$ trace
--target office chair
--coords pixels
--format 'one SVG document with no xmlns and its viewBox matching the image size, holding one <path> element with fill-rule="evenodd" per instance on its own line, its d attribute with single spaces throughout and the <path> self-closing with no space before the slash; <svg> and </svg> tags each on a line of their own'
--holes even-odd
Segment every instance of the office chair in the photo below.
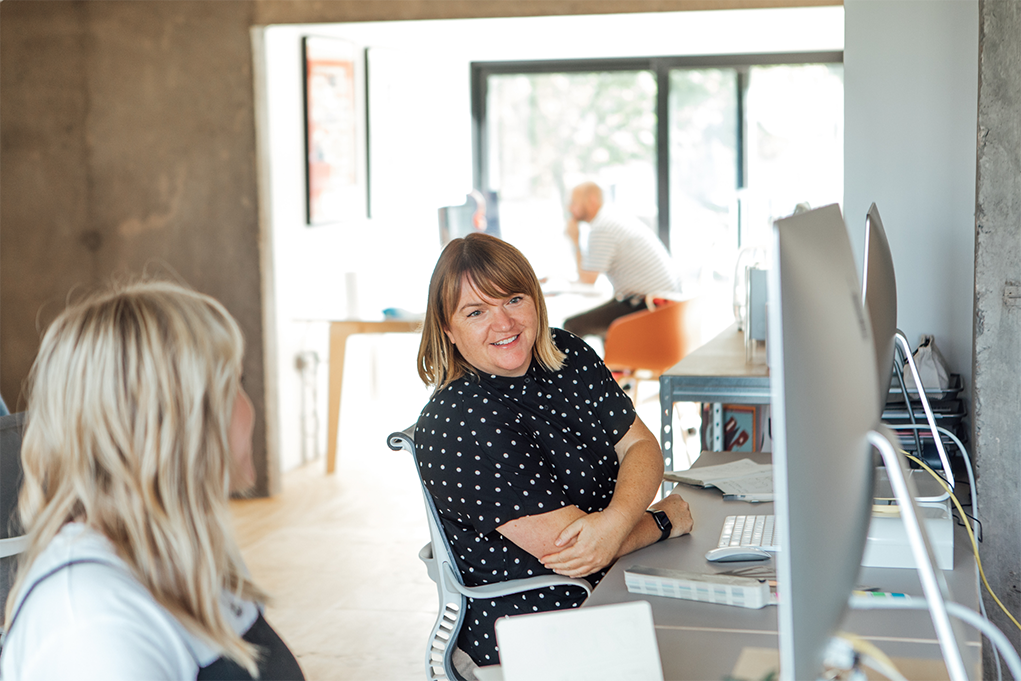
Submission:
<svg viewBox="0 0 1021 681">
<path fill-rule="evenodd" d="M 21 535 L 20 527 L 15 520 L 18 493 L 20 488 L 22 473 L 20 454 L 22 434 L 26 416 L 25 412 L 0 417 L 0 624 L 3 624 L 3 606 L 13 581 L 16 556 L 27 548 L 27 539 Z"/>
<path fill-rule="evenodd" d="M 425 678 L 429 681 L 465 681 L 454 669 L 452 658 L 466 609 L 467 598 L 491 598 L 559 585 L 577 586 L 585 589 L 587 594 L 591 595 L 592 587 L 587 581 L 556 575 L 546 575 L 473 587 L 466 586 L 452 553 L 433 499 L 420 475 L 430 535 L 430 540 L 418 554 L 425 564 L 430 578 L 436 583 L 439 600 L 438 615 L 427 643 L 425 658 Z M 419 470 L 414 440 L 415 425 L 403 431 L 392 433 L 387 440 L 388 446 L 395 451 L 403 449 L 411 453 L 415 467 Z"/>
<path fill-rule="evenodd" d="M 662 373 L 677 363 L 700 345 L 700 323 L 698 311 L 698 299 L 671 300 L 647 295 L 647 309 L 628 314 L 613 321 L 608 329 L 604 345 L 604 363 L 616 374 L 620 374 L 622 380 L 631 382 L 634 392 L 633 399 L 637 397 L 637 381 L 645 379 L 658 379 Z"/>
</svg>

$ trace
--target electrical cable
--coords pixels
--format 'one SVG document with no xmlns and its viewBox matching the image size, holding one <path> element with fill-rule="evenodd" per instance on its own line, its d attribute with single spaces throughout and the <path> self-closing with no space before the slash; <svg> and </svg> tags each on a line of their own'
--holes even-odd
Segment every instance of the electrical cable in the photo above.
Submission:
<svg viewBox="0 0 1021 681">
<path fill-rule="evenodd" d="M 947 601 L 945 605 L 948 613 L 977 629 L 991 641 L 1006 662 L 1009 670 L 1015 679 L 1021 679 L 1021 659 L 1005 635 L 993 624 L 971 609 L 952 601 Z M 900 609 L 923 610 L 928 609 L 928 604 L 924 598 L 909 597 L 876 599 L 868 596 L 852 596 L 849 600 L 849 605 L 854 609 Z"/>
<path fill-rule="evenodd" d="M 991 597 L 1016 626 L 1021 630 L 1021 624 L 1006 608 L 991 588 L 986 577 L 979 554 L 977 542 L 974 533 L 969 525 L 965 524 L 976 560 L 976 562 L 982 581 Z M 916 457 L 901 451 L 905 456 L 921 466 L 943 484 L 949 493 L 949 486 L 945 484 L 941 477 L 926 464 Z M 951 492 L 950 497 L 953 501 L 959 513 L 964 514 L 959 502 Z"/>
<path fill-rule="evenodd" d="M 860 636 L 846 632 L 839 632 L 835 635 L 849 644 L 852 650 L 862 656 L 862 661 L 867 666 L 879 672 L 892 681 L 908 681 L 897 668 L 891 659 L 878 647 Z"/>
<path fill-rule="evenodd" d="M 941 426 L 936 426 L 935 430 L 939 433 L 944 434 L 950 438 L 962 455 L 961 458 L 965 464 L 966 472 L 968 477 L 969 491 L 972 501 L 972 508 L 975 515 L 978 515 L 978 505 L 977 488 L 972 465 L 967 450 L 959 438 L 952 432 Z M 895 430 L 905 429 L 918 430 L 931 430 L 930 426 L 926 424 L 913 425 L 907 424 L 903 424 L 889 427 Z M 930 469 L 930 474 L 934 475 L 939 479 L 943 480 L 943 476 L 941 476 Z M 952 471 L 948 471 L 947 474 L 952 476 Z M 910 456 L 903 450 L 901 450 L 905 455 Z M 934 433 L 934 438 L 938 437 Z"/>
<path fill-rule="evenodd" d="M 973 516 L 964 515 L 975 523 L 974 529 L 978 535 L 978 542 L 982 541 L 982 523 L 977 517 L 979 510 L 978 489 L 971 460 L 967 450 L 961 441 L 953 432 L 938 426 L 936 432 L 946 434 L 957 447 L 965 466 L 968 479 L 969 491 Z M 982 581 L 988 590 L 992 594 L 983 572 L 979 571 L 976 574 L 976 590 L 981 591 Z M 996 666 L 997 680 L 1002 681 L 1002 670 L 999 656 L 994 654 L 993 658 Z M 979 601 L 980 612 L 984 618 L 989 619 L 984 601 L 980 596 Z M 972 538 L 973 551 L 978 565 L 980 565 L 978 550 L 973 536 Z M 952 493 L 954 502 L 959 511 L 963 514 L 963 507 Z M 961 523 L 968 527 L 967 523 Z M 930 471 L 931 476 L 935 474 Z"/>
<path fill-rule="evenodd" d="M 973 522 L 974 523 L 974 527 L 977 531 L 977 540 L 979 544 L 983 543 L 983 526 L 981 522 L 972 515 L 965 512 L 965 519 L 958 519 L 958 524 L 965 527 L 965 520 Z M 962 508 L 967 505 L 962 504 Z"/>
<path fill-rule="evenodd" d="M 976 590 L 980 593 L 982 584 L 1009 618 L 1017 625 L 1017 621 L 1009 613 L 993 592 L 986 579 L 982 568 L 976 539 L 971 527 L 967 522 L 961 522 L 968 531 L 977 565 L 979 569 L 976 574 Z M 952 433 L 939 426 L 938 430 L 952 438 L 962 455 L 966 468 L 969 481 L 969 495 L 972 501 L 971 507 L 977 516 L 979 506 L 976 485 L 972 466 L 967 451 L 959 439 Z M 961 504 L 951 490 L 950 496 L 962 517 L 969 517 L 975 522 L 975 530 L 981 534 L 981 522 L 975 517 L 968 516 L 964 512 Z M 1000 655 L 993 655 L 997 681 L 1002 681 L 1002 669 Z M 988 615 L 984 601 L 980 596 L 978 600 L 981 616 L 988 622 Z M 934 477 L 939 478 L 924 462 L 917 462 Z M 902 453 L 909 458 L 913 458 L 905 452 Z"/>
</svg>

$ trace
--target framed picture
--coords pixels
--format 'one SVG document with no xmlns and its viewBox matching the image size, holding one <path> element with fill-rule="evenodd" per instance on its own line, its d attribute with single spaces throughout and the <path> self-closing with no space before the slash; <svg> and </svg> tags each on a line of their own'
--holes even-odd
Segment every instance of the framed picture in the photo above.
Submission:
<svg viewBox="0 0 1021 681">
<path fill-rule="evenodd" d="M 753 405 L 723 404 L 722 409 L 722 451 L 759 451 L 762 446 L 762 431 L 767 405 Z M 704 402 L 702 409 L 701 445 L 703 450 L 710 450 L 713 433 L 712 405 Z"/>
<path fill-rule="evenodd" d="M 755 451 L 757 444 L 757 428 L 756 407 L 752 405 L 746 405 L 726 404 L 723 410 L 724 431 L 723 435 L 724 443 L 723 447 L 724 451 Z"/>
<path fill-rule="evenodd" d="M 366 191 L 364 75 L 364 53 L 353 44 L 342 39 L 308 35 L 303 40 L 304 60 L 306 155 L 307 221 L 310 226 L 342 222 L 366 216 Z"/>
</svg>

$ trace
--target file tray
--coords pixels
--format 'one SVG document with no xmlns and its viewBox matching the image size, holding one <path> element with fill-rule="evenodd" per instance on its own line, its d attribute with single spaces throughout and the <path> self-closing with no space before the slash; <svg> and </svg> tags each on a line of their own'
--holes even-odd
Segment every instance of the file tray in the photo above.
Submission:
<svg viewBox="0 0 1021 681">
<path fill-rule="evenodd" d="M 901 568 L 912 568 L 916 567 L 904 524 L 897 505 L 875 507 L 870 525 L 862 562 L 862 567 Z M 938 567 L 943 570 L 954 570 L 954 522 L 948 500 L 942 502 L 919 504 L 920 518 L 925 525 Z"/>
</svg>

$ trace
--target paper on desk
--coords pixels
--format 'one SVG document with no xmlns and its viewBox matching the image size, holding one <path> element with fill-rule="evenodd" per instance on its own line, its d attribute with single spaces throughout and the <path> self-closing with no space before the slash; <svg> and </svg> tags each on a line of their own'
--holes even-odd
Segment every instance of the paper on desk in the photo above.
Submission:
<svg viewBox="0 0 1021 681">
<path fill-rule="evenodd" d="M 772 464 L 757 464 L 750 459 L 742 459 L 730 463 L 694 468 L 684 471 L 666 471 L 663 476 L 665 480 L 707 487 L 712 486 L 719 486 L 717 482 L 734 480 L 745 477 L 765 474 L 772 475 Z"/>
<path fill-rule="evenodd" d="M 738 500 L 752 502 L 766 502 L 773 501 L 772 473 L 772 464 L 758 464 L 748 458 L 724 464 L 696 468 L 685 471 L 666 471 L 663 476 L 665 480 L 706 487 L 715 487 L 720 489 L 726 500 Z"/>
<path fill-rule="evenodd" d="M 752 502 L 764 502 L 773 501 L 773 484 L 771 466 L 769 470 L 734 479 L 717 481 L 714 485 L 721 490 L 726 500 L 738 500 Z"/>
</svg>

